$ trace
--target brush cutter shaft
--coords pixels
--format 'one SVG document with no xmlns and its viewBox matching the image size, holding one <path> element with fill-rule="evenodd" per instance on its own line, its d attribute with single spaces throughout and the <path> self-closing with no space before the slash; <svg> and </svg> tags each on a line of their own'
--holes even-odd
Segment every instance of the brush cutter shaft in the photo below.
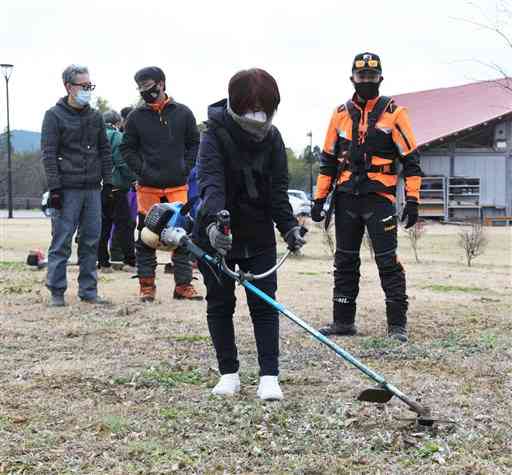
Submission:
<svg viewBox="0 0 512 475">
<path fill-rule="evenodd" d="M 276 301 L 267 295 L 255 286 L 249 282 L 242 282 L 242 285 L 250 290 L 275 308 L 286 317 L 294 322 L 327 346 L 331 348 L 336 354 L 359 369 L 369 377 L 379 384 L 387 384 L 384 378 L 367 367 L 360 362 L 349 353 L 340 347 L 331 340 L 327 338 L 319 332 Z"/>
<path fill-rule="evenodd" d="M 422 415 L 429 411 L 409 398 L 397 388 L 387 382 L 384 377 L 367 367 L 345 350 L 323 335 L 272 298 L 263 292 L 250 282 L 242 281 L 242 285 L 258 296 L 276 309 L 286 317 L 301 327 L 321 342 L 330 348 L 340 357 L 351 364 L 356 367 L 371 379 L 381 385 L 383 388 L 392 393 L 404 402 L 415 412 Z"/>
</svg>

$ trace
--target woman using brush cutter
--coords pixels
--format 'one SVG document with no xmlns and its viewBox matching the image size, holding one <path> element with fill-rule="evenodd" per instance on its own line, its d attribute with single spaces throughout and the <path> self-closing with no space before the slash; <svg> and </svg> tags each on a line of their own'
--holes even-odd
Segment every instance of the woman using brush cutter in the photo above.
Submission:
<svg viewBox="0 0 512 475">
<path fill-rule="evenodd" d="M 275 80 L 268 72 L 260 69 L 251 69 L 238 72 L 231 78 L 228 88 L 229 98 L 209 106 L 207 128 L 202 134 L 197 163 L 198 182 L 202 205 L 199 210 L 194 229 L 195 242 L 209 252 L 217 252 L 226 257 L 227 265 L 233 269 L 237 264 L 242 271 L 258 274 L 276 265 L 276 246 L 274 222 L 291 250 L 299 250 L 305 242 L 288 199 L 288 173 L 286 152 L 280 133 L 271 123 L 280 101 L 279 89 Z M 239 367 L 233 321 L 235 306 L 235 281 L 225 276 L 216 277 L 208 266 L 200 261 L 199 265 L 207 290 L 207 318 L 209 330 L 216 353 L 221 377 L 211 393 L 218 395 L 233 395 L 240 390 Z M 254 329 L 260 369 L 260 379 L 257 395 L 262 400 L 281 400 L 283 396 L 278 381 L 279 327 L 278 311 L 251 293 L 246 293 Z M 276 273 L 254 283 L 269 296 L 274 297 L 277 286 Z M 217 225 L 217 215 L 222 210 L 228 210 L 231 216 L 231 232 L 227 233 Z"/>
</svg>

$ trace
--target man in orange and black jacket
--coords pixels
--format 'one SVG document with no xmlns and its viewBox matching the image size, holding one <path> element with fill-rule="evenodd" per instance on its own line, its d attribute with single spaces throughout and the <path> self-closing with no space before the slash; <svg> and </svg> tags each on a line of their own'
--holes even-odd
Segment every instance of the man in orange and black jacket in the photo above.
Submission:
<svg viewBox="0 0 512 475">
<path fill-rule="evenodd" d="M 397 176 L 397 162 L 401 163 L 405 180 L 406 203 L 402 217 L 406 228 L 413 226 L 418 219 L 418 204 L 422 173 L 415 139 L 407 112 L 390 98 L 379 95 L 379 86 L 383 79 L 380 57 L 372 53 L 363 53 L 356 56 L 353 63 L 351 80 L 355 88 L 355 93 L 350 101 L 334 110 L 327 132 L 312 212 L 312 219 L 317 222 L 324 220 L 324 204 L 332 188 L 336 235 L 333 307 L 333 323 L 319 330 L 325 335 L 356 335 L 355 319 L 357 298 L 359 291 L 360 247 L 366 227 L 371 239 L 382 285 L 386 298 L 386 311 L 389 336 L 403 342 L 407 342 L 406 315 L 408 306 L 405 272 L 396 255 L 397 243 L 397 221 L 395 203 Z"/>
<path fill-rule="evenodd" d="M 195 164 L 199 143 L 199 133 L 194 115 L 188 107 L 175 101 L 165 93 L 165 74 L 161 69 L 153 66 L 141 69 L 135 75 L 135 80 L 144 103 L 131 112 L 127 119 L 122 143 L 120 147 L 123 158 L 137 178 L 138 231 L 142 231 L 145 217 L 154 204 L 162 202 L 178 202 L 185 203 L 187 199 L 187 177 Z M 156 251 L 144 243 L 140 237 L 136 244 L 136 257 L 140 288 L 140 299 L 145 302 L 153 302 L 156 294 L 155 278 L 156 262 Z M 202 300 L 192 284 L 192 266 L 189 255 L 182 249 L 177 249 L 173 254 L 175 287 L 173 297 L 177 299 Z"/>
</svg>

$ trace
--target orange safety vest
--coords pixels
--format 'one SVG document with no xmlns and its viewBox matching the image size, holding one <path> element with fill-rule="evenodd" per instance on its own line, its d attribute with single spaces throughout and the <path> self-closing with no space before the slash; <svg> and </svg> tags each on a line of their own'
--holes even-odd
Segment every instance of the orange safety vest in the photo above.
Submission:
<svg viewBox="0 0 512 475">
<path fill-rule="evenodd" d="M 422 174 L 419 164 L 419 155 L 416 149 L 416 142 L 406 110 L 402 107 L 396 106 L 391 98 L 381 96 L 375 99 L 367 101 L 363 110 L 353 99 L 337 108 L 333 114 L 328 128 L 321 160 L 320 173 L 318 177 L 315 199 L 323 199 L 327 197 L 335 180 L 339 190 L 356 194 L 378 193 L 384 196 L 391 201 L 395 201 L 397 178 L 396 161 L 400 160 L 403 165 L 406 184 L 406 194 L 408 200 L 418 201 Z"/>
</svg>

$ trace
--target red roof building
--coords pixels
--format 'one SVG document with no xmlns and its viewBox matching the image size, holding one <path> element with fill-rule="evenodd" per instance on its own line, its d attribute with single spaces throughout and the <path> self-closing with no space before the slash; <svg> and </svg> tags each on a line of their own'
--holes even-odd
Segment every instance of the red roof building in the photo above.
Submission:
<svg viewBox="0 0 512 475">
<path fill-rule="evenodd" d="M 512 216 L 512 77 L 489 81 L 481 81 L 460 86 L 429 90 L 393 96 L 397 104 L 407 107 L 421 152 L 421 164 L 426 176 L 421 195 L 421 212 L 424 216 L 448 220 L 471 219 L 494 216 Z"/>
<path fill-rule="evenodd" d="M 437 143 L 443 139 L 486 125 L 493 121 L 499 121 L 512 115 L 512 78 L 491 81 L 482 81 L 460 86 L 435 89 L 398 95 L 394 96 L 396 103 L 408 108 L 415 131 L 418 145 L 422 146 Z"/>
</svg>

